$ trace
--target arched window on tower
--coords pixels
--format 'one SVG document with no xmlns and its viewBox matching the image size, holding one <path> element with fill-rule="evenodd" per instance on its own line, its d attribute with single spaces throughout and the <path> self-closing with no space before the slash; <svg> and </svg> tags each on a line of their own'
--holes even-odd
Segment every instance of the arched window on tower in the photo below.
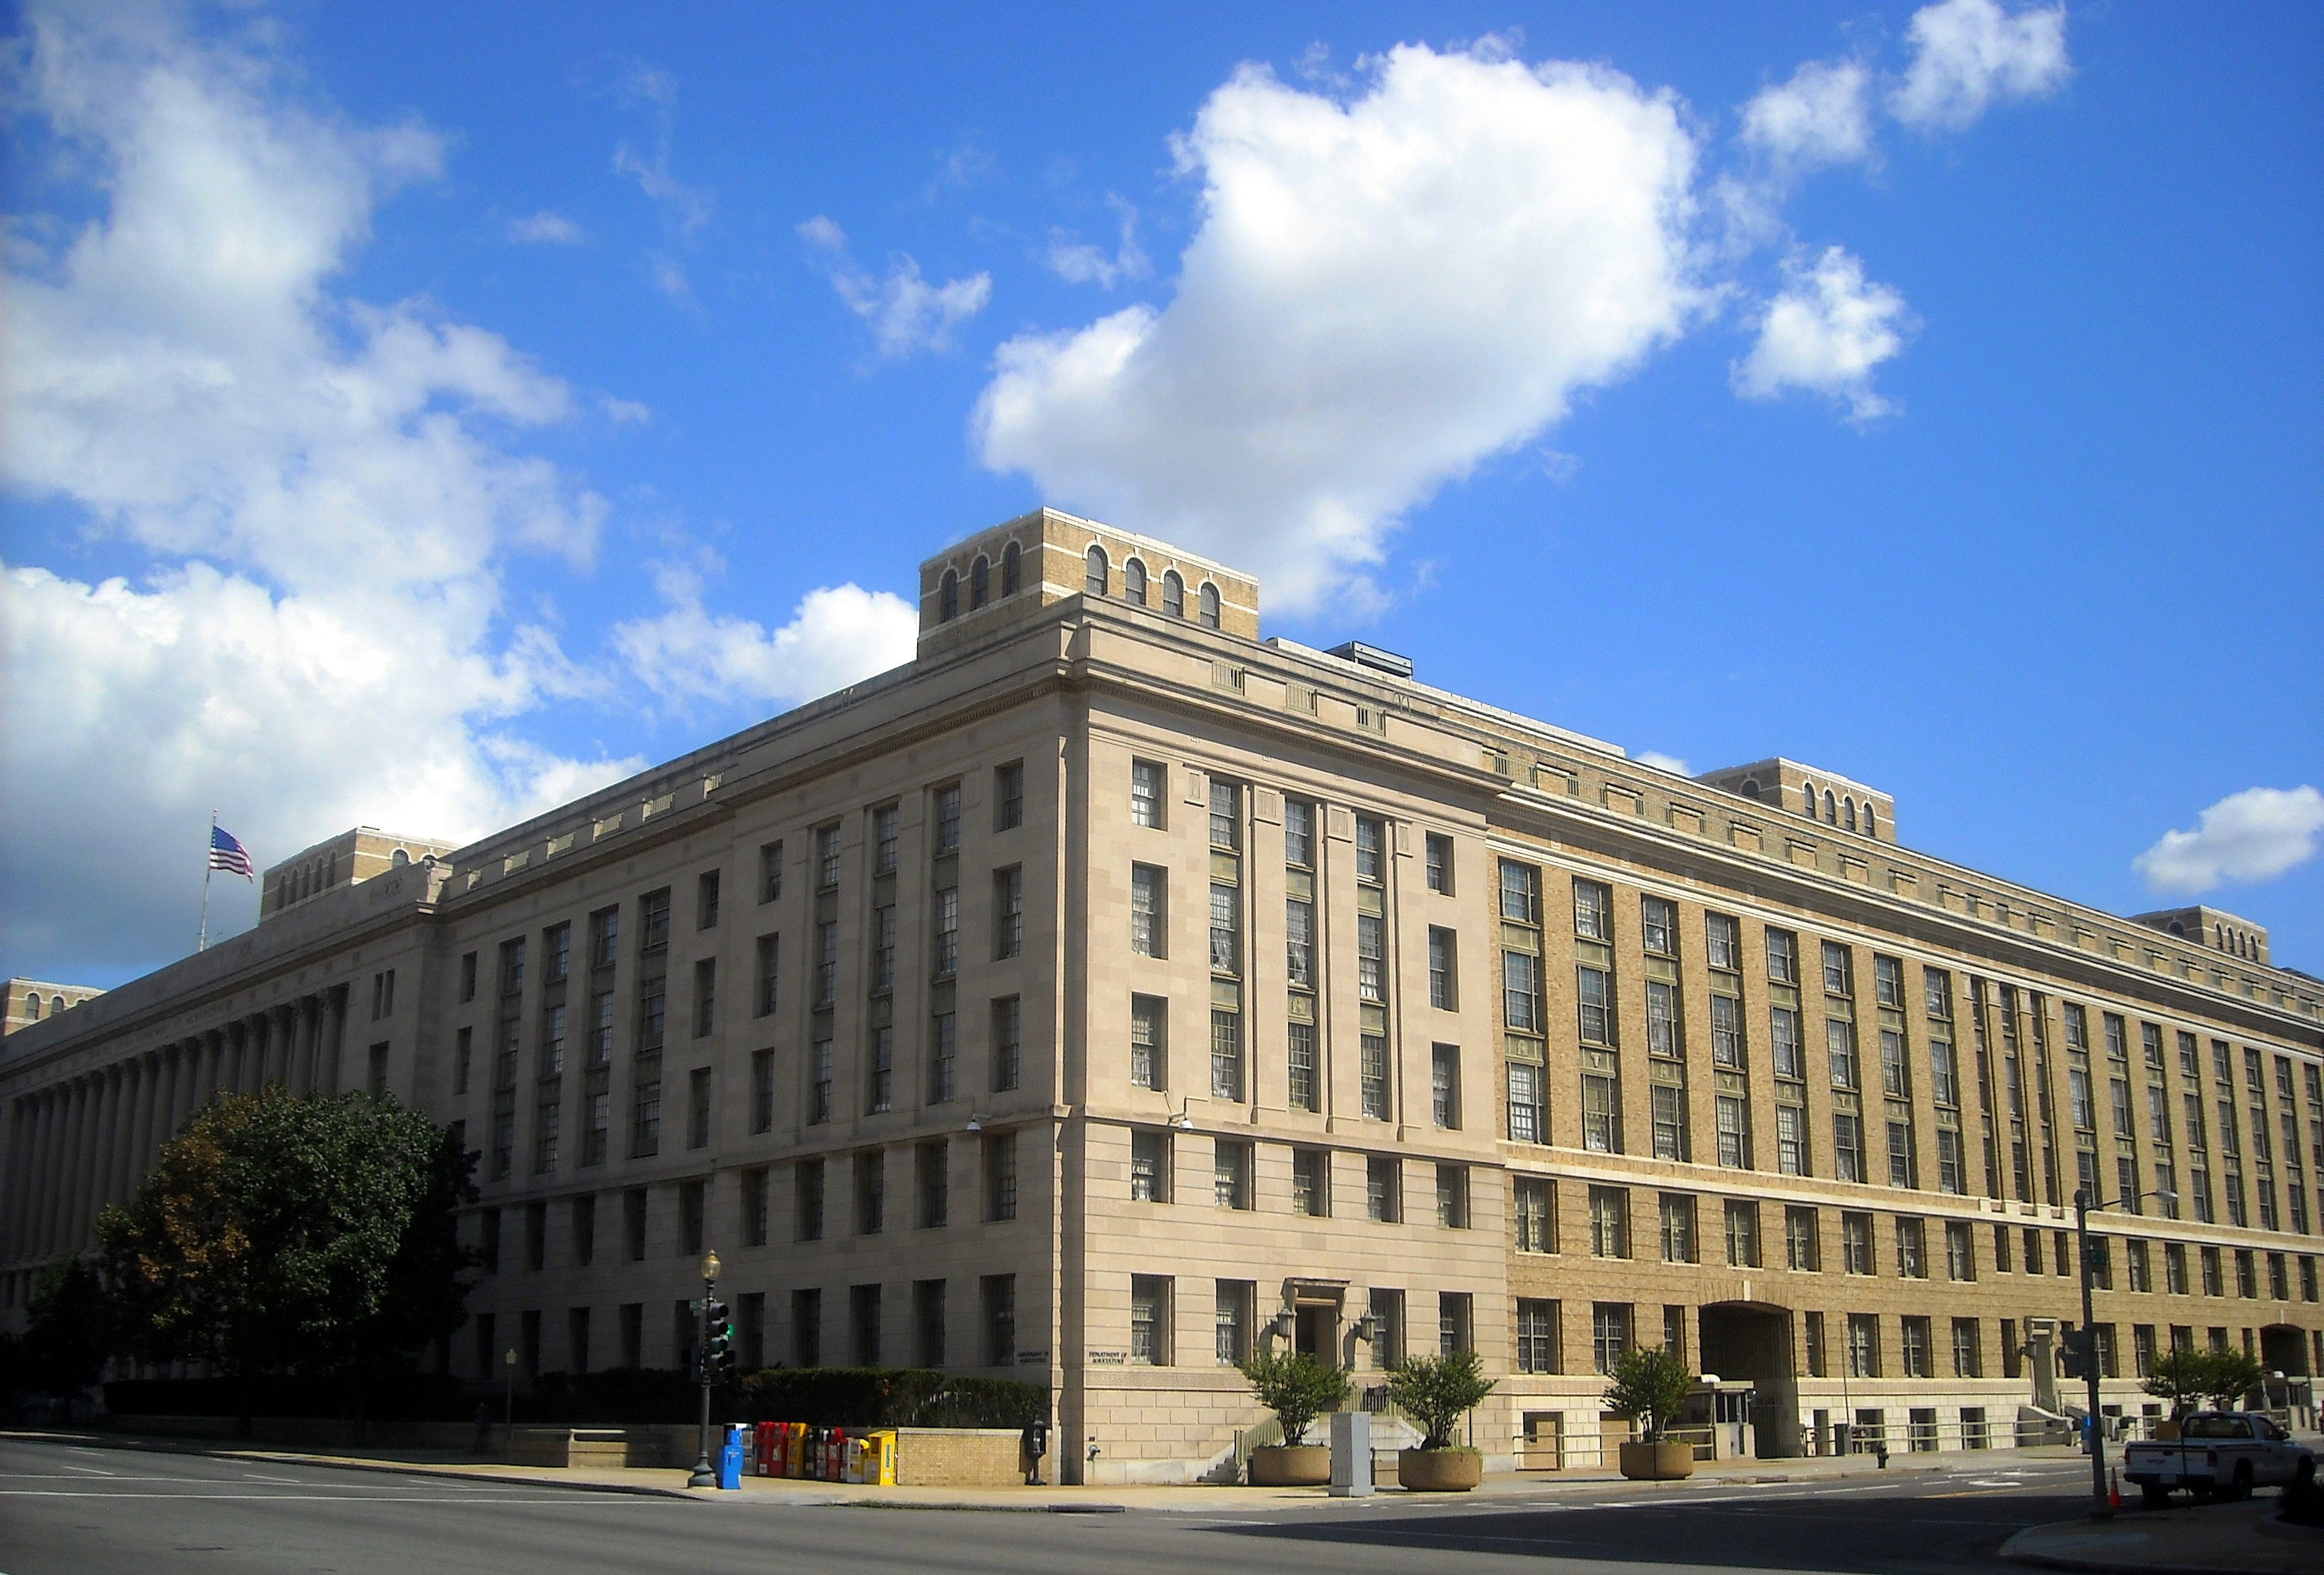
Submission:
<svg viewBox="0 0 2324 1575">
<path fill-rule="evenodd" d="M 1127 602 L 1142 607 L 1147 604 L 1147 570 L 1141 560 L 1133 557 L 1126 560 L 1123 572 L 1123 585 L 1124 598 Z"/>
<path fill-rule="evenodd" d="M 1852 832 L 1857 829 L 1857 814 L 1856 804 L 1851 795 L 1843 800 L 1843 824 L 1845 828 Z"/>
<path fill-rule="evenodd" d="M 991 587 L 991 570 L 989 559 L 980 554 L 973 563 L 970 578 L 970 606 L 972 610 L 980 609 L 990 600 Z"/>
<path fill-rule="evenodd" d="M 1089 595 L 1102 596 L 1108 592 L 1109 559 L 1102 547 L 1093 546 L 1087 550 L 1084 593 Z"/>
<path fill-rule="evenodd" d="M 408 866 L 410 861 L 409 853 L 405 849 L 399 847 L 393 851 L 391 861 L 392 867 L 400 869 Z"/>
<path fill-rule="evenodd" d="M 938 622 L 948 622 L 959 614 L 959 585 L 956 572 L 947 569 L 940 581 L 938 602 Z"/>
<path fill-rule="evenodd" d="M 1868 836 L 1876 836 L 1877 833 L 1877 824 L 1875 806 L 1868 800 L 1863 806 L 1863 832 Z"/>
<path fill-rule="evenodd" d="M 1001 561 L 1001 595 L 1005 597 L 1016 594 L 1020 590 L 1021 551 L 1019 544 L 1012 541 L 1005 548 Z"/>
<path fill-rule="evenodd" d="M 1835 795 L 1832 790 L 1827 788 L 1823 793 L 1823 818 L 1827 824 L 1837 824 L 1837 806 Z"/>
<path fill-rule="evenodd" d="M 1760 785 L 1756 776 L 1744 778 L 1739 789 L 1741 796 L 1754 801 L 1759 800 L 1761 792 Z"/>
<path fill-rule="evenodd" d="M 27 996 L 27 1013 L 29 1020 L 38 1020 L 42 1015 L 42 997 L 37 993 L 32 993 Z"/>
<path fill-rule="evenodd" d="M 1818 817 L 1818 791 L 1812 781 L 1803 785 L 1803 788 L 1805 815 L 1812 820 Z"/>
<path fill-rule="evenodd" d="M 1220 595 L 1214 585 L 1205 581 L 1199 590 L 1199 622 L 1206 628 L 1219 629 L 1221 622 L 1221 611 Z"/>
<path fill-rule="evenodd" d="M 1174 568 L 1164 573 L 1162 586 L 1162 610 L 1169 615 L 1181 618 L 1185 617 L 1184 596 L 1184 580 Z"/>
</svg>

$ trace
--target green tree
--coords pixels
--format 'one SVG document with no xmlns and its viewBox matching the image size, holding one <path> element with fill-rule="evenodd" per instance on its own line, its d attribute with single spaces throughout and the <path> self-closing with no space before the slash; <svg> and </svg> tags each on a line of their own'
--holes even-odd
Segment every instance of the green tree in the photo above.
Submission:
<svg viewBox="0 0 2324 1575">
<path fill-rule="evenodd" d="M 2245 1395 L 2261 1385 L 2264 1370 L 2255 1358 L 2240 1351 L 2220 1350 L 2206 1353 L 2209 1368 L 2201 1391 L 2219 1409 L 2231 1409 L 2240 1405 Z"/>
<path fill-rule="evenodd" d="M 1423 1430 L 1422 1450 L 1440 1450 L 1452 1447 L 1452 1432 L 1462 1416 L 1494 1389 L 1495 1382 L 1483 1377 L 1480 1359 L 1474 1351 L 1463 1349 L 1439 1356 L 1409 1359 L 1392 1368 L 1386 1384 L 1388 1399 Z"/>
<path fill-rule="evenodd" d="M 1606 1409 L 1612 1414 L 1638 1421 L 1646 1441 L 1659 1441 L 1673 1418 L 1680 1412 L 1696 1380 L 1679 1356 L 1665 1349 L 1638 1347 L 1627 1351 L 1618 1360 L 1605 1395 Z"/>
<path fill-rule="evenodd" d="M 2214 1366 L 2211 1354 L 2190 1349 L 2173 1349 L 2155 1359 L 2141 1386 L 2145 1392 L 2170 1403 L 2173 1420 L 2186 1414 L 2206 1394 Z"/>
<path fill-rule="evenodd" d="M 73 1406 L 82 1392 L 99 1379 L 109 1343 L 107 1328 L 110 1311 L 97 1272 L 87 1260 L 62 1256 L 48 1264 L 38 1276 L 27 1303 L 28 1324 L 19 1352 L 24 1381 L 31 1386 L 62 1398 L 66 1423 L 71 1423 Z"/>
<path fill-rule="evenodd" d="M 473 1254 L 457 1246 L 456 1210 L 477 1195 L 469 1176 L 474 1157 L 456 1149 L 447 1133 L 392 1100 L 360 1094 L 295 1098 L 279 1086 L 211 1104 L 161 1154 L 134 1202 L 101 1215 L 97 1229 L 126 1347 L 145 1360 L 203 1359 L 243 1386 L 253 1374 L 288 1369 L 353 1387 L 359 1414 L 368 1385 L 407 1366 L 412 1354 L 460 1325 Z M 246 1395 L 238 1421 L 248 1425 Z"/>
<path fill-rule="evenodd" d="M 1305 1432 L 1317 1417 L 1342 1405 L 1351 1387 L 1347 1371 L 1308 1353 L 1261 1350 L 1238 1366 L 1258 1399 L 1277 1415 L 1287 1447 L 1303 1443 Z"/>
</svg>

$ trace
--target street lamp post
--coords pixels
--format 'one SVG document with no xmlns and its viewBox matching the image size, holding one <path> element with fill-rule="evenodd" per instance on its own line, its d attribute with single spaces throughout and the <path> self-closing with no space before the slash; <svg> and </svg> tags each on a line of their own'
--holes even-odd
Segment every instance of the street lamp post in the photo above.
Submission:
<svg viewBox="0 0 2324 1575">
<path fill-rule="evenodd" d="M 503 1360 L 505 1382 L 504 1424 L 512 1431 L 513 1411 L 513 1389 L 519 1354 L 512 1345 L 504 1350 Z"/>
<path fill-rule="evenodd" d="M 2131 1204 L 2150 1194 L 2175 1208 L 2178 1193 L 2167 1187 L 2127 1194 L 2110 1204 L 2094 1201 L 2091 1188 L 2078 1188 L 2075 1197 L 2078 1241 L 2080 1261 L 2083 1357 L 2087 1399 L 2087 1424 L 2092 1470 L 2093 1516 L 2110 1519 L 2113 1512 L 2105 1461 L 2098 1356 L 2095 1337 L 2094 1294 L 2089 1217 L 2090 1211 Z"/>
<path fill-rule="evenodd" d="M 717 1480 L 710 1458 L 710 1415 L 712 1375 L 708 1358 L 709 1316 L 721 1261 L 714 1250 L 706 1253 L 699 1265 L 704 1294 L 696 1304 L 697 1319 L 696 1361 L 699 1381 L 699 1419 L 697 1460 L 688 1478 L 688 1488 L 715 1488 Z"/>
</svg>

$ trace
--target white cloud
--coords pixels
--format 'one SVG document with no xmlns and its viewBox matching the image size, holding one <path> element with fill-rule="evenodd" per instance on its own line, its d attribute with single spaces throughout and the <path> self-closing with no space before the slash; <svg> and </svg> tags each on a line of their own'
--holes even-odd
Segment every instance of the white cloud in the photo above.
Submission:
<svg viewBox="0 0 2324 1575">
<path fill-rule="evenodd" d="M 756 621 L 711 612 L 702 603 L 702 572 L 693 567 L 667 567 L 657 576 L 669 607 L 659 615 L 622 623 L 613 632 L 613 645 L 639 677 L 664 700 L 789 705 L 820 695 L 911 660 L 917 641 L 918 614 L 909 603 L 887 592 L 868 592 L 852 584 L 811 591 L 795 608 L 790 622 L 770 631 Z"/>
<path fill-rule="evenodd" d="M 148 561 L 138 579 L 88 584 L 18 561 L 0 583 L 10 725 L 0 731 L 2 945 L 18 962 L 113 972 L 177 953 L 189 944 L 202 828 L 213 806 L 265 859 L 362 820 L 461 838 L 631 768 L 625 760 L 562 759 L 512 733 L 506 723 L 545 698 L 588 689 L 546 631 L 506 628 L 498 566 L 528 548 L 586 562 L 606 508 L 547 461 L 508 447 L 508 434 L 569 419 L 571 392 L 495 336 L 415 300 L 381 308 L 334 295 L 326 286 L 364 241 L 380 194 L 438 170 L 441 142 L 423 127 L 355 128 L 300 105 L 279 87 L 280 64 L 252 47 L 202 43 L 149 14 L 42 14 L 33 17 L 16 101 L 60 169 L 87 177 L 91 217 L 21 221 L 0 299 L 13 342 L 0 372 L 6 484 L 14 498 L 63 504 L 93 537 Z"/>
<path fill-rule="evenodd" d="M 1875 153 L 1870 115 L 1870 72 L 1858 61 L 1807 61 L 1786 82 L 1764 88 L 1743 106 L 1738 138 L 1781 179 L 1826 166 L 1868 161 Z"/>
<path fill-rule="evenodd" d="M 907 254 L 895 256 L 884 279 L 876 279 L 853 261 L 843 229 L 826 216 L 816 216 L 798 226 L 798 233 L 807 242 L 842 300 L 871 327 L 881 355 L 897 359 L 918 350 L 945 351 L 951 348 L 953 330 L 982 310 L 991 298 L 991 275 L 982 272 L 933 286 L 923 278 L 918 263 Z"/>
<path fill-rule="evenodd" d="M 633 62 L 620 87 L 624 100 L 650 107 L 656 132 L 650 148 L 642 151 L 627 139 L 617 143 L 613 161 L 614 170 L 633 180 L 646 197 L 662 209 L 668 221 L 686 238 L 707 224 L 715 209 L 715 193 L 685 184 L 670 170 L 678 87 L 676 78 L 668 69 Z"/>
<path fill-rule="evenodd" d="M 1872 390 L 1873 370 L 1899 353 L 1914 324 L 1903 296 L 1888 287 L 1867 281 L 1860 261 L 1834 245 L 1810 265 L 1795 258 L 1786 264 L 1786 284 L 1760 315 L 1758 337 L 1748 355 L 1731 369 L 1734 384 L 1747 398 L 1769 399 L 1799 388 L 1847 402 L 1852 420 L 1868 420 L 1890 412 L 1894 407 Z"/>
<path fill-rule="evenodd" d="M 1554 62 L 1530 69 L 1494 50 L 1449 54 L 1408 45 L 1370 62 L 1367 89 L 1348 102 L 1288 87 L 1262 68 L 1246 67 L 1212 95 L 1176 148 L 1181 169 L 1204 180 L 1202 226 L 1184 254 L 1176 295 L 1164 309 L 1136 305 L 1065 334 L 1019 336 L 1003 345 L 973 419 L 982 457 L 991 469 L 1027 471 L 1054 501 L 1219 554 L 1267 577 L 1274 605 L 1304 608 L 1342 594 L 1363 599 L 1362 570 L 1378 562 L 1398 516 L 1490 456 L 1526 443 L 1563 416 L 1578 392 L 1618 381 L 1682 329 L 1705 299 L 1690 273 L 1687 240 L 1695 149 L 1674 100 L 1603 69 Z"/>
<path fill-rule="evenodd" d="M 1118 244 L 1113 253 L 1063 230 L 1053 231 L 1046 262 L 1053 272 L 1068 283 L 1094 283 L 1110 291 L 1119 282 L 1133 282 L 1148 275 L 1151 265 L 1138 239 L 1136 208 L 1117 196 L 1109 194 L 1108 201 L 1118 216 Z"/>
<path fill-rule="evenodd" d="M 2256 787 L 2231 795 L 2202 811 L 2196 830 L 2170 830 L 2134 861 L 2134 868 L 2156 892 L 2197 895 L 2227 882 L 2258 883 L 2273 880 L 2315 855 L 2324 831 L 2324 794 L 2310 785 L 2286 790 Z"/>
<path fill-rule="evenodd" d="M 575 245 L 583 244 L 586 238 L 585 231 L 573 220 L 549 210 L 542 210 L 534 214 L 509 221 L 507 231 L 509 239 L 518 243 Z"/>
<path fill-rule="evenodd" d="M 1906 32 L 1913 57 L 1903 79 L 1889 96 L 1889 111 L 1902 123 L 1923 132 L 1958 131 L 1973 124 L 1995 100 L 2046 97 L 2062 84 L 2070 70 L 2065 42 L 2065 9 L 2063 5 L 2010 13 L 1994 0 L 1941 0 L 1915 13 Z"/>
<path fill-rule="evenodd" d="M 1644 751 L 1634 752 L 1629 758 L 1642 764 L 1682 777 L 1691 777 L 1692 773 L 1687 762 L 1682 759 L 1660 751 Z"/>
</svg>

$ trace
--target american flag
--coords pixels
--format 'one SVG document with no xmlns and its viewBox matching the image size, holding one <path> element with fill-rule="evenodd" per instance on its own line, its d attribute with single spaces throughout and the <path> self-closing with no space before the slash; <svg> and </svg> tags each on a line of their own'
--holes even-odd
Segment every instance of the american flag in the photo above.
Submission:
<svg viewBox="0 0 2324 1575">
<path fill-rule="evenodd" d="M 247 879 L 254 879 L 255 870 L 254 861 L 244 846 L 226 830 L 214 824 L 211 836 L 208 869 L 241 874 Z"/>
</svg>

